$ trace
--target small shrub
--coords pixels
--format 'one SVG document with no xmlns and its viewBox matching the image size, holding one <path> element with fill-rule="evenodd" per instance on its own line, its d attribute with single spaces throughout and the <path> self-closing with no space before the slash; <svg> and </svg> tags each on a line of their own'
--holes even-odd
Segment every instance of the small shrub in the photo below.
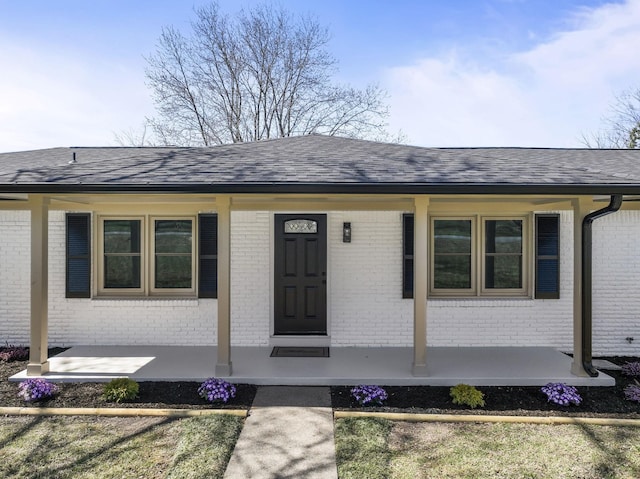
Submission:
<svg viewBox="0 0 640 479">
<path fill-rule="evenodd" d="M 450 388 L 450 395 L 452 398 L 454 404 L 462 405 L 466 405 L 472 408 L 481 407 L 485 407 L 484 394 L 473 386 L 465 384 L 459 384 Z"/>
<path fill-rule="evenodd" d="M 31 378 L 19 383 L 18 388 L 19 389 L 18 396 L 25 401 L 30 402 L 35 402 L 48 399 L 57 394 L 59 390 L 58 386 L 42 378 Z"/>
<path fill-rule="evenodd" d="M 137 382 L 129 378 L 123 378 L 117 378 L 104 385 L 103 392 L 103 397 L 106 401 L 119 403 L 125 401 L 130 401 L 138 397 L 139 390 L 139 386 Z"/>
<path fill-rule="evenodd" d="M 626 362 L 622 367 L 622 374 L 629 376 L 638 377 L 640 376 L 640 362 L 634 361 L 636 362 Z"/>
<path fill-rule="evenodd" d="M 381 406 L 385 400 L 387 400 L 388 396 L 387 392 L 382 387 L 375 385 L 358 385 L 351 389 L 351 397 L 361 406 L 365 406 L 371 404 L 373 404 Z"/>
<path fill-rule="evenodd" d="M 637 402 L 640 402 L 640 385 L 636 384 L 632 384 L 624 388 L 624 395 L 626 400 Z"/>
<path fill-rule="evenodd" d="M 203 382 L 198 389 L 199 396 L 212 403 L 218 402 L 227 403 L 230 399 L 235 397 L 236 393 L 236 387 L 232 384 L 222 379 L 212 377 Z"/>
<path fill-rule="evenodd" d="M 4 362 L 19 361 L 27 360 L 29 357 L 29 349 L 25 347 L 8 345 L 10 346 L 4 347 L 0 354 L 0 361 Z"/>
<path fill-rule="evenodd" d="M 582 399 L 575 387 L 562 383 L 549 383 L 541 388 L 542 392 L 547 395 L 548 401 L 560 405 L 567 406 L 571 404 L 578 405 L 581 403 Z"/>
</svg>

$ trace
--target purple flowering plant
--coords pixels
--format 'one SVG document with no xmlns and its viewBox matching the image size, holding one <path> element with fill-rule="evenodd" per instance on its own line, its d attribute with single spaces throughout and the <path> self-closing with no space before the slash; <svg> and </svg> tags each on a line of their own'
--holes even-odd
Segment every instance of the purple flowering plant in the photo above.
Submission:
<svg viewBox="0 0 640 479">
<path fill-rule="evenodd" d="M 382 387 L 375 385 L 359 385 L 351 388 L 351 396 L 360 406 L 364 406 L 372 404 L 381 406 L 388 397 L 387 393 Z"/>
<path fill-rule="evenodd" d="M 624 395 L 626 400 L 637 402 L 640 402 L 640 385 L 636 383 L 637 384 L 631 384 L 624 388 Z"/>
<path fill-rule="evenodd" d="M 219 402 L 227 403 L 230 399 L 235 397 L 236 393 L 236 386 L 222 379 L 212 377 L 203 382 L 198 389 L 199 396 L 212 403 Z"/>
<path fill-rule="evenodd" d="M 622 374 L 629 376 L 639 377 L 640 375 L 640 362 L 636 361 L 634 362 L 626 362 L 622 367 Z"/>
<path fill-rule="evenodd" d="M 32 378 L 21 382 L 18 386 L 18 397 L 19 397 L 28 402 L 34 402 L 48 399 L 54 396 L 59 390 L 58 386 L 42 378 Z"/>
<path fill-rule="evenodd" d="M 25 347 L 9 345 L 0 350 L 0 361 L 6 362 L 17 361 L 25 360 L 29 358 L 29 349 Z"/>
<path fill-rule="evenodd" d="M 541 388 L 542 392 L 547 395 L 548 401 L 560 405 L 567 406 L 571 404 L 578 405 L 581 403 L 582 399 L 575 387 L 562 383 L 549 383 Z"/>
</svg>

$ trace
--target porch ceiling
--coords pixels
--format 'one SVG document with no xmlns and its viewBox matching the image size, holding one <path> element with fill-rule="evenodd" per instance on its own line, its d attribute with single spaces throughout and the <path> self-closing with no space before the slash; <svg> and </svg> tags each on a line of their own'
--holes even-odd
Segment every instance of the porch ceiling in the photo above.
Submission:
<svg viewBox="0 0 640 479">
<path fill-rule="evenodd" d="M 416 377 L 411 374 L 412 348 L 349 348 L 331 347 L 330 358 L 270 358 L 271 347 L 232 347 L 233 376 L 228 379 L 234 382 L 264 385 L 351 385 L 364 383 L 386 385 L 421 385 L 448 386 L 463 383 L 479 386 L 540 386 L 552 381 L 579 386 L 611 386 L 615 384 L 613 378 L 602 373 L 596 378 L 577 377 L 570 373 L 571 358 L 551 348 L 460 348 L 430 347 L 427 356 L 429 377 Z M 201 381 L 214 375 L 217 348 L 212 346 L 189 347 L 177 346 L 76 346 L 50 359 L 51 371 L 44 376 L 49 380 L 69 382 L 105 382 L 117 377 L 127 376 L 139 381 Z M 24 370 L 10 379 L 16 381 L 26 379 Z"/>
</svg>

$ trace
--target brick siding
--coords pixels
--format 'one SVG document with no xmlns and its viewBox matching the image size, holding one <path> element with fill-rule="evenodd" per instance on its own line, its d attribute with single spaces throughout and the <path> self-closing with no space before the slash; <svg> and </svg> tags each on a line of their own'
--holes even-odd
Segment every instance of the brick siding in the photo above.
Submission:
<svg viewBox="0 0 640 479">
<path fill-rule="evenodd" d="M 401 212 L 336 211 L 328 213 L 328 324 L 332 346 L 412 346 L 413 301 L 402 297 L 402 217 Z M 216 299 L 65 299 L 64 244 L 64 212 L 52 211 L 50 215 L 49 298 L 49 340 L 51 345 L 98 344 L 151 344 L 210 345 L 216 342 Z M 559 300 L 503 299 L 429 299 L 427 340 L 429 346 L 552 346 L 569 352 L 572 347 L 572 294 L 572 212 L 561 212 L 561 296 Z M 622 211 L 594 222 L 594 354 L 639 354 L 640 339 L 640 212 Z M 273 214 L 268 212 L 233 212 L 231 274 L 232 344 L 248 346 L 268 345 L 272 318 Z M 0 256 L 0 343 L 29 344 L 29 212 L 1 211 L 0 216 L 0 234 L 3 239 Z M 342 223 L 352 222 L 352 243 L 342 243 Z M 625 340 L 628 336 L 636 339 L 630 343 Z"/>
</svg>

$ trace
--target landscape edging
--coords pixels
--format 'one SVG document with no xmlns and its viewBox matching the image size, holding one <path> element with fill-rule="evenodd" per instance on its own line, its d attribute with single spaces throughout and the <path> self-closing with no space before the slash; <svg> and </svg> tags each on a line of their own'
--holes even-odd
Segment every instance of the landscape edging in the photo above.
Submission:
<svg viewBox="0 0 640 479">
<path fill-rule="evenodd" d="M 0 407 L 0 415 L 43 416 L 98 416 L 121 417 L 146 416 L 173 417 L 193 417 L 225 414 L 242 417 L 246 417 L 248 413 L 247 410 L 241 409 L 167 409 L 145 408 L 57 408 L 35 407 Z"/>
<path fill-rule="evenodd" d="M 364 418 L 368 417 L 384 419 L 396 421 L 417 422 L 474 422 L 503 423 L 521 423 L 554 425 L 571 424 L 611 426 L 625 426 L 640 427 L 640 419 L 608 418 L 580 417 L 550 416 L 515 416 L 481 415 L 429 414 L 406 413 L 367 412 L 363 411 L 334 411 L 334 418 L 338 419 L 343 418 Z"/>
<path fill-rule="evenodd" d="M 552 416 L 511 416 L 460 414 L 434 414 L 349 411 L 340 410 L 333 413 L 335 419 L 371 417 L 396 421 L 417 422 L 469 422 L 542 424 L 544 425 L 579 424 L 609 426 L 623 426 L 640 427 L 640 419 L 580 417 Z M 241 417 L 247 417 L 249 410 L 241 409 L 168 409 L 146 408 L 51 408 L 29 407 L 0 407 L 0 415 L 7 416 L 89 416 L 127 417 L 144 416 L 173 417 L 193 417 L 226 414 Z"/>
</svg>

